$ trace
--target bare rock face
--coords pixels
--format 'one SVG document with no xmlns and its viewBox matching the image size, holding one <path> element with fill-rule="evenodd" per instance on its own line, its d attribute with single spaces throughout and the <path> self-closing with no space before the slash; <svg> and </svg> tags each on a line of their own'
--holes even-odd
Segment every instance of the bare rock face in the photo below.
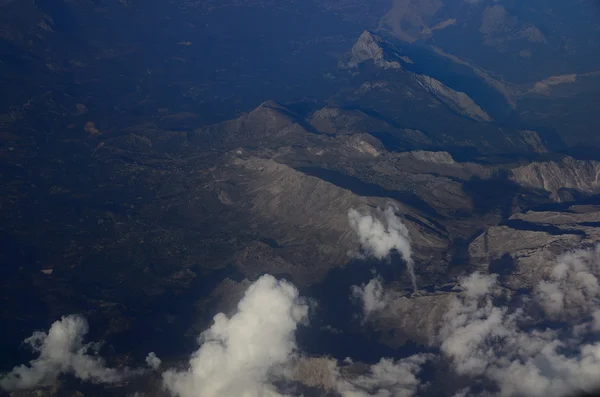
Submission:
<svg viewBox="0 0 600 397">
<path fill-rule="evenodd" d="M 521 220 L 527 222 L 545 224 L 550 224 L 558 226 L 578 224 L 587 222 L 590 223 L 600 222 L 600 210 L 599 206 L 585 205 L 583 206 L 573 206 L 569 207 L 568 212 L 544 211 L 526 211 L 528 212 L 514 214 L 511 218 L 513 220 Z"/>
<path fill-rule="evenodd" d="M 474 263 L 479 263 L 483 270 L 487 271 L 488 267 L 494 268 L 495 265 L 502 268 L 506 273 L 515 272 L 511 275 L 509 285 L 517 288 L 528 288 L 536 284 L 546 273 L 551 267 L 552 261 L 558 254 L 580 246 L 582 242 L 581 236 L 574 234 L 563 234 L 557 235 L 542 231 L 513 229 L 507 226 L 499 226 L 490 228 L 476 239 L 469 247 L 469 253 Z"/>
<path fill-rule="evenodd" d="M 511 178 L 520 185 L 545 190 L 551 193 L 552 197 L 557 201 L 569 201 L 574 199 L 573 194 L 578 195 L 594 195 L 600 193 L 600 162 L 584 160 L 576 160 L 570 157 L 566 157 L 559 161 L 533 162 L 524 166 L 511 169 Z"/>
<path fill-rule="evenodd" d="M 593 225 L 600 217 L 600 213 L 596 206 L 578 206 L 570 208 L 567 212 L 541 211 L 531 211 L 515 214 L 507 221 L 506 225 L 490 227 L 470 244 L 469 251 L 472 262 L 504 277 L 505 284 L 512 288 L 530 288 L 548 275 L 555 264 L 558 256 L 570 250 L 591 246 L 597 242 L 600 237 L 600 230 Z"/>
<path fill-rule="evenodd" d="M 377 157 L 381 156 L 381 147 L 377 148 L 374 144 L 374 141 L 378 141 L 367 134 L 360 134 L 352 137 L 349 143 L 350 147 L 362 155 L 373 157 Z M 376 146 L 381 146 L 380 144 Z"/>
<path fill-rule="evenodd" d="M 412 151 L 411 154 L 414 158 L 420 161 L 433 163 L 438 164 L 452 165 L 456 163 L 450 154 L 442 151 L 438 152 L 424 151 Z"/>
<path fill-rule="evenodd" d="M 318 387 L 327 391 L 333 389 L 335 385 L 337 373 L 336 372 L 336 361 L 325 357 L 309 357 L 300 359 L 291 373 L 290 379 L 301 383 L 309 387 Z"/>
<path fill-rule="evenodd" d="M 377 329 L 386 330 L 394 330 L 394 334 L 382 333 L 381 342 L 389 346 L 397 348 L 401 346 L 409 340 L 425 345 L 433 343 L 438 330 L 440 320 L 446 312 L 455 296 L 455 293 L 439 293 L 430 295 L 407 297 L 400 297 L 390 302 L 384 310 L 375 313 L 369 320 L 372 326 Z"/>
<path fill-rule="evenodd" d="M 440 101 L 458 113 L 477 121 L 489 122 L 493 120 L 488 114 L 467 95 L 462 92 L 458 92 L 448 87 L 439 81 L 431 77 L 424 75 L 415 75 L 417 81 Z"/>
<path fill-rule="evenodd" d="M 548 149 L 544 143 L 540 136 L 536 131 L 528 130 L 523 130 L 519 132 L 523 139 L 526 145 L 527 145 L 531 148 L 533 152 L 538 153 L 547 153 Z"/>
<path fill-rule="evenodd" d="M 348 248 L 353 244 L 353 233 L 347 226 L 347 211 L 353 206 L 366 204 L 368 199 L 356 196 L 347 190 L 341 189 L 317 178 L 307 176 L 283 164 L 270 160 L 255 157 L 246 159 L 234 158 L 230 163 L 231 170 L 221 176 L 234 181 L 233 175 L 241 173 L 246 183 L 244 195 L 248 198 L 248 209 L 257 222 L 255 228 L 264 236 L 277 241 L 277 251 L 297 266 L 275 269 L 261 269 L 289 273 L 301 279 L 323 277 L 327 271 L 327 267 L 341 265 L 346 261 Z M 297 234 L 298 230 L 304 230 L 303 234 Z M 314 269 L 306 273 L 306 267 Z M 257 263 L 259 267 L 266 263 Z"/>
</svg>

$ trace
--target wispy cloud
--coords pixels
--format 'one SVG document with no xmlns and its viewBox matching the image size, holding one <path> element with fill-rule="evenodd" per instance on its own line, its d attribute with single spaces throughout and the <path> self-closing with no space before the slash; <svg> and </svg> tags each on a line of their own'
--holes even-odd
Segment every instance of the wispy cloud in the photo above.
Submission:
<svg viewBox="0 0 600 397">
<path fill-rule="evenodd" d="M 355 209 L 349 209 L 348 216 L 350 225 L 356 233 L 358 237 L 362 248 L 366 255 L 372 256 L 380 260 L 387 258 L 393 250 L 398 251 L 406 262 L 408 271 L 413 285 L 413 289 L 417 289 L 409 232 L 401 220 L 395 213 L 398 209 L 393 204 L 389 204 L 384 210 L 378 210 L 375 217 L 369 214 L 362 214 Z"/>
<path fill-rule="evenodd" d="M 362 304 L 363 319 L 367 319 L 372 313 L 384 310 L 392 299 L 393 300 L 397 295 L 389 291 L 384 290 L 381 277 L 375 277 L 366 284 L 362 284 L 361 286 L 352 286 L 352 297 L 358 299 Z"/>
</svg>

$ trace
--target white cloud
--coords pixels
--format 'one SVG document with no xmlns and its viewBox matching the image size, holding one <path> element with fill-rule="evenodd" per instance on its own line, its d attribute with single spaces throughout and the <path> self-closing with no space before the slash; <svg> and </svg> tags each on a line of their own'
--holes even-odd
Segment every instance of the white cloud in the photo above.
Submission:
<svg viewBox="0 0 600 397">
<path fill-rule="evenodd" d="M 161 364 L 161 362 L 160 358 L 158 358 L 154 352 L 150 352 L 147 356 L 145 360 L 148 367 L 155 370 L 159 368 Z"/>
<path fill-rule="evenodd" d="M 387 257 L 393 249 L 399 250 L 405 260 L 409 260 L 412 255 L 408 231 L 402 222 L 395 215 L 395 208 L 390 205 L 383 211 L 378 212 L 385 219 L 382 221 L 370 215 L 363 215 L 354 209 L 350 209 L 348 215 L 351 227 L 354 229 L 358 236 L 363 249 L 369 254 L 378 259 L 383 259 Z"/>
<path fill-rule="evenodd" d="M 506 313 L 506 308 L 493 307 L 491 300 L 487 296 L 495 282 L 495 277 L 475 273 L 461 280 L 461 285 L 464 289 L 462 297 L 457 298 L 446 315 L 440 332 L 441 342 L 441 351 L 446 355 L 454 360 L 456 372 L 460 374 L 481 375 L 486 369 L 488 362 L 494 360 L 496 352 L 492 349 L 485 349 L 480 347 L 490 345 L 507 333 L 505 328 L 511 325 L 507 323 Z"/>
<path fill-rule="evenodd" d="M 223 313 L 216 315 L 212 327 L 200 335 L 201 346 L 191 357 L 188 370 L 181 372 L 172 370 L 166 371 L 163 375 L 164 386 L 173 394 L 182 397 L 222 397 L 226 396 L 263 397 L 280 395 L 270 381 L 276 372 L 280 372 L 295 354 L 296 345 L 294 333 L 299 322 L 306 316 L 308 308 L 299 297 L 297 289 L 291 284 L 285 281 L 279 281 L 269 275 L 265 275 L 251 285 L 238 305 L 238 311 L 229 318 Z"/>
<path fill-rule="evenodd" d="M 600 272 L 600 244 L 593 249 L 585 250 L 578 250 L 566 253 L 558 258 L 557 263 L 553 268 L 548 279 L 540 282 L 536 289 L 536 298 L 547 314 L 553 318 L 578 318 L 584 313 L 591 314 L 590 310 L 600 308 L 600 286 L 597 276 Z"/>
<path fill-rule="evenodd" d="M 0 387 L 5 390 L 27 389 L 52 383 L 62 374 L 72 374 L 79 379 L 99 383 L 113 383 L 122 380 L 125 376 L 133 374 L 132 371 L 107 368 L 103 360 L 93 354 L 94 344 L 84 344 L 83 340 L 88 331 L 88 324 L 84 318 L 76 315 L 69 315 L 53 323 L 48 332 L 36 332 L 24 341 L 35 352 L 40 354 L 30 362 L 28 366 L 23 365 L 16 367 L 9 373 L 3 375 L 0 379 Z"/>
<path fill-rule="evenodd" d="M 600 386 L 600 345 L 595 326 L 598 322 L 598 286 L 597 282 L 599 259 L 597 248 L 590 250 L 578 250 L 559 257 L 549 280 L 541 282 L 536 288 L 534 300 L 525 299 L 518 309 L 493 305 L 493 299 L 497 289 L 495 275 L 474 274 L 461 280 L 463 291 L 455 300 L 443 321 L 439 336 L 441 354 L 452 361 L 454 369 L 458 374 L 477 377 L 482 376 L 497 385 L 499 396 L 559 396 L 579 390 L 589 390 Z M 569 329 L 548 329 L 540 322 L 536 323 L 527 313 L 536 304 L 541 305 L 554 318 L 568 318 L 573 321 Z"/>
<path fill-rule="evenodd" d="M 463 293 L 469 298 L 479 298 L 487 295 L 491 293 L 497 282 L 497 276 L 494 274 L 490 275 L 484 274 L 478 272 L 474 272 L 468 277 L 461 279 L 461 285 L 464 289 Z"/>
<path fill-rule="evenodd" d="M 416 281 L 409 233 L 406 227 L 399 218 L 395 215 L 396 207 L 390 204 L 384 211 L 379 210 L 378 215 L 383 219 L 381 220 L 369 214 L 363 215 L 355 209 L 350 209 L 348 213 L 349 222 L 354 231 L 356 232 L 362 247 L 366 254 L 381 260 L 388 257 L 392 250 L 397 250 L 406 262 L 414 289 L 416 290 Z"/>
<path fill-rule="evenodd" d="M 368 284 L 359 286 L 352 286 L 352 296 L 359 299 L 362 303 L 362 308 L 364 317 L 367 318 L 371 313 L 382 310 L 386 307 L 389 300 L 382 286 L 380 278 L 371 279 Z"/>
</svg>

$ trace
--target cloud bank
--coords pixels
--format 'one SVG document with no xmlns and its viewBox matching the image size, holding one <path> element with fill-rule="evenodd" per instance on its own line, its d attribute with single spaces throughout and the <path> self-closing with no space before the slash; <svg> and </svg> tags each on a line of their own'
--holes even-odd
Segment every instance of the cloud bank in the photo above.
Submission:
<svg viewBox="0 0 600 397">
<path fill-rule="evenodd" d="M 380 260 L 387 258 L 393 250 L 397 250 L 406 262 L 414 291 L 417 287 L 409 233 L 406 227 L 399 218 L 395 215 L 396 207 L 391 204 L 383 211 L 379 210 L 378 213 L 382 220 L 367 214 L 363 215 L 354 209 L 349 209 L 348 216 L 350 225 L 356 233 L 358 237 L 362 248 L 366 254 L 374 257 Z"/>
<path fill-rule="evenodd" d="M 215 315 L 213 325 L 199 336 L 200 347 L 193 353 L 185 370 L 168 369 L 162 373 L 163 386 L 171 395 L 181 397 L 282 397 L 280 390 L 275 385 L 278 381 L 285 382 L 294 380 L 290 374 L 299 363 L 308 361 L 296 347 L 295 332 L 299 324 L 306 319 L 308 312 L 307 300 L 300 297 L 297 289 L 291 283 L 265 275 L 252 284 L 238 304 L 237 312 L 230 317 L 222 313 Z M 53 324 L 48 333 L 37 332 L 25 341 L 40 355 L 26 366 L 15 367 L 12 372 L 1 378 L 0 384 L 5 390 L 28 389 L 54 383 L 61 374 L 71 374 L 82 380 L 100 383 L 112 383 L 122 381 L 129 375 L 142 374 L 141 370 L 119 370 L 107 368 L 103 360 L 94 355 L 93 351 L 97 344 L 84 344 L 83 339 L 88 330 L 87 322 L 83 317 L 73 315 L 64 317 Z M 420 383 L 417 376 L 428 356 L 418 355 L 400 360 L 383 358 L 377 364 L 367 367 L 367 373 L 345 373 L 336 360 L 327 359 L 326 371 L 320 375 L 330 379 L 328 387 L 344 397 L 410 397 L 419 389 Z M 148 367 L 155 370 L 162 365 L 161 360 L 153 353 L 149 353 L 145 360 Z M 313 379 L 315 375 L 309 364 L 308 372 Z M 306 382 L 306 377 L 296 381 Z"/>
<path fill-rule="evenodd" d="M 439 338 L 441 353 L 452 361 L 454 370 L 461 375 L 485 378 L 498 389 L 498 396 L 560 396 L 576 391 L 590 391 L 600 386 L 600 343 L 593 341 L 598 339 L 597 328 L 597 312 L 600 287 L 597 280 L 600 246 L 590 250 L 578 250 L 559 257 L 548 280 L 538 283 L 533 300 L 525 298 L 519 307 L 495 306 L 493 302 L 499 290 L 495 275 L 474 274 L 461 280 L 461 285 L 464 290 L 455 300 L 444 319 Z M 551 328 L 528 315 L 536 306 L 545 308 L 553 317 L 575 320 L 568 328 Z"/>
<path fill-rule="evenodd" d="M 53 323 L 48 332 L 36 332 L 24 341 L 34 352 L 38 353 L 38 357 L 30 361 L 29 365 L 16 366 L 10 373 L 3 375 L 0 379 L 0 387 L 7 391 L 32 388 L 52 384 L 61 374 L 71 374 L 79 379 L 96 383 L 112 383 L 120 381 L 134 372 L 129 370 L 119 370 L 107 368 L 104 361 L 93 353 L 98 344 L 83 344 L 84 337 L 88 332 L 88 323 L 83 317 L 76 315 L 69 315 Z"/>
<path fill-rule="evenodd" d="M 600 244 L 596 248 L 573 251 L 558 257 L 545 279 L 534 286 L 532 297 L 512 298 L 510 305 L 497 304 L 506 292 L 498 283 L 497 276 L 476 272 L 460 280 L 461 292 L 456 295 L 443 320 L 435 342 L 441 355 L 421 354 L 398 360 L 383 358 L 375 365 L 347 369 L 332 359 L 326 367 L 330 374 L 328 387 L 343 397 L 412 397 L 428 385 L 418 378 L 423 365 L 429 359 L 450 361 L 454 373 L 470 378 L 484 389 L 483 393 L 463 388 L 458 394 L 464 397 L 474 394 L 504 397 L 562 396 L 577 391 L 590 391 L 600 386 L 600 344 L 597 340 L 600 298 Z M 308 305 L 291 283 L 265 275 L 252 284 L 238 304 L 237 312 L 230 317 L 222 313 L 215 316 L 213 325 L 199 336 L 200 347 L 191 356 L 186 370 L 166 370 L 162 375 L 164 388 L 175 397 L 283 397 L 277 383 L 291 380 L 292 367 L 304 358 L 296 346 L 295 331 L 308 314 Z M 6 390 L 24 389 L 49 384 L 62 374 L 71 374 L 82 380 L 111 383 L 120 381 L 136 371 L 110 369 L 94 352 L 98 344 L 83 344 L 88 327 L 84 318 L 77 316 L 67 316 L 54 323 L 47 333 L 37 332 L 25 341 L 39 355 L 26 366 L 17 367 L 0 379 L 0 386 Z M 384 308 L 389 298 L 377 277 L 361 287 L 355 287 L 354 292 L 363 299 L 365 313 Z M 540 312 L 555 320 L 569 322 L 570 327 L 551 327 L 537 317 Z M 159 369 L 161 361 L 153 352 L 146 357 L 148 368 Z M 312 375 L 313 380 L 326 378 L 312 373 L 309 367 L 305 372 Z"/>
</svg>

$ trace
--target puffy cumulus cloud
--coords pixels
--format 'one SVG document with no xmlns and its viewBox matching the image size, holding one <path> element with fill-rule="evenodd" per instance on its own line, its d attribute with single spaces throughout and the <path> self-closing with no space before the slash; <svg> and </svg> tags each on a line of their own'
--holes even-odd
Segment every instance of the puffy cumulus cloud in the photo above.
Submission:
<svg viewBox="0 0 600 397">
<path fill-rule="evenodd" d="M 398 208 L 391 204 L 389 204 L 384 211 L 378 210 L 379 217 L 375 217 L 369 214 L 362 214 L 355 209 L 349 209 L 348 216 L 350 225 L 357 235 L 362 247 L 366 254 L 381 260 L 388 257 L 392 250 L 397 250 L 406 262 L 414 289 L 416 290 L 416 281 L 409 233 L 407 228 L 395 214 Z"/>
<path fill-rule="evenodd" d="M 410 397 L 414 395 L 423 384 L 417 376 L 421 370 L 422 366 L 428 358 L 428 355 L 416 355 L 400 360 L 396 361 L 386 358 L 381 359 L 379 363 L 371 366 L 367 374 L 361 375 L 354 377 L 345 377 L 338 375 L 335 387 L 336 391 L 343 397 L 368 397 L 372 396 L 383 397 Z"/>
<path fill-rule="evenodd" d="M 112 383 L 120 381 L 125 377 L 134 373 L 134 371 L 107 368 L 104 361 L 94 354 L 98 344 L 84 344 L 83 340 L 88 331 L 87 321 L 83 317 L 76 315 L 69 315 L 53 323 L 48 332 L 36 332 L 24 341 L 34 352 L 38 353 L 38 357 L 30 361 L 29 365 L 16 366 L 10 373 L 3 375 L 0 379 L 0 387 L 5 390 L 27 389 L 52 383 L 62 374 L 71 374 L 80 379 L 97 383 Z"/>
<path fill-rule="evenodd" d="M 400 252 L 405 260 L 410 260 L 412 255 L 409 234 L 407 228 L 395 214 L 396 207 L 388 205 L 384 211 L 379 211 L 383 221 L 369 214 L 363 215 L 355 209 L 350 209 L 348 213 L 349 222 L 351 226 L 357 234 L 362 247 L 368 254 L 373 256 L 378 259 L 383 259 L 387 257 L 394 248 Z"/>
<path fill-rule="evenodd" d="M 373 313 L 383 311 L 387 308 L 390 303 L 399 298 L 399 294 L 395 290 L 384 289 L 382 282 L 383 282 L 382 278 L 378 275 L 365 284 L 359 286 L 355 285 L 351 287 L 351 297 L 361 302 L 363 319 L 366 320 Z"/>
<path fill-rule="evenodd" d="M 596 295 L 599 258 L 597 248 L 590 250 L 578 250 L 559 257 L 549 280 L 539 282 L 533 299 L 524 299 L 518 309 L 494 305 L 494 297 L 499 291 L 495 275 L 474 274 L 461 280 L 462 291 L 456 298 L 444 319 L 439 335 L 440 352 L 452 361 L 454 369 L 458 374 L 486 378 L 496 386 L 500 396 L 560 396 L 576 391 L 588 391 L 600 386 L 600 346 L 595 326 L 597 319 Z M 528 313 L 536 304 L 546 308 L 551 315 L 559 317 L 563 314 L 576 321 L 567 329 L 554 329 L 544 326 L 543 319 L 537 322 Z"/>
<path fill-rule="evenodd" d="M 515 318 L 507 318 L 507 309 L 493 306 L 491 298 L 492 289 L 495 284 L 495 275 L 487 276 L 479 273 L 475 273 L 461 280 L 461 286 L 464 290 L 461 296 L 454 301 L 444 319 L 443 325 L 440 331 L 441 351 L 455 362 L 455 369 L 459 374 L 480 375 L 486 370 L 487 363 L 494 360 L 497 353 L 494 349 L 496 341 L 507 335 L 507 328 L 513 325 L 506 322 Z M 486 348 L 489 344 L 492 348 Z"/>
<path fill-rule="evenodd" d="M 380 278 L 374 278 L 367 283 L 360 286 L 352 286 L 352 296 L 361 301 L 363 314 L 366 319 L 371 313 L 382 310 L 386 307 L 389 301 L 389 297 L 384 290 Z"/>
<path fill-rule="evenodd" d="M 597 276 L 600 272 L 600 244 L 592 249 L 586 250 L 578 250 L 567 253 L 559 257 L 547 280 L 540 282 L 536 289 L 536 298 L 546 313 L 553 318 L 577 318 L 584 314 L 599 316 L 600 302 L 600 285 Z"/>
<path fill-rule="evenodd" d="M 478 298 L 490 294 L 496 285 L 497 281 L 497 275 L 493 274 L 489 275 L 480 273 L 481 272 L 476 272 L 467 277 L 466 277 L 461 280 L 461 286 L 463 290 L 464 295 L 468 298 Z"/>
<path fill-rule="evenodd" d="M 147 356 L 145 360 L 148 367 L 155 370 L 159 368 L 161 364 L 161 362 L 160 358 L 158 358 L 154 352 L 150 352 Z"/>
<path fill-rule="evenodd" d="M 250 397 L 278 396 L 279 394 L 271 382 L 277 373 L 282 371 L 294 355 L 296 350 L 295 331 L 299 322 L 306 317 L 308 308 L 293 285 L 285 281 L 279 281 L 269 275 L 265 275 L 251 285 L 238 305 L 238 311 L 229 318 L 222 313 L 215 316 L 213 325 L 199 337 L 201 346 L 192 356 L 189 362 L 189 368 L 185 371 L 170 370 L 163 373 L 164 387 L 173 394 L 182 397 L 235 397 L 239 396 Z"/>
</svg>

